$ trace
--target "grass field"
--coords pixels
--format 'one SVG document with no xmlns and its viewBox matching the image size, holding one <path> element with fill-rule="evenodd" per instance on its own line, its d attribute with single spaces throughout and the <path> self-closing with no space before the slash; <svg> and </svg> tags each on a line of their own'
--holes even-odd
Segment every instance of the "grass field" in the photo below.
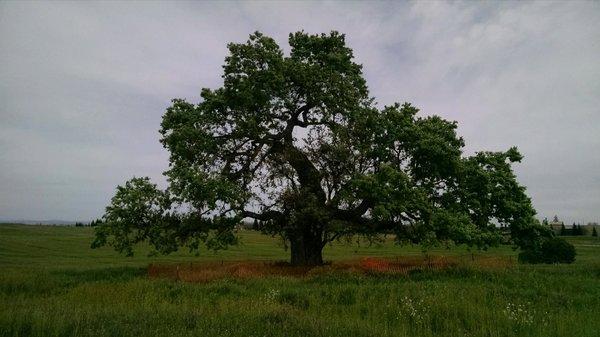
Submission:
<svg viewBox="0 0 600 337">
<path fill-rule="evenodd" d="M 381 336 L 600 336 L 600 241 L 590 238 L 569 238 L 578 248 L 577 262 L 571 265 L 518 265 L 493 269 L 464 265 L 442 270 L 417 270 L 406 275 L 370 275 L 331 272 L 302 278 L 281 276 L 245 279 L 226 278 L 204 283 L 190 283 L 147 277 L 148 264 L 196 263 L 243 260 L 287 260 L 288 254 L 277 240 L 252 232 L 242 232 L 240 245 L 219 253 L 205 252 L 198 257 L 182 252 L 168 256 L 147 257 L 148 250 L 143 248 L 132 258 L 123 257 L 108 249 L 90 250 L 92 230 L 87 228 L 11 225 L 0 225 L 0 336 Z M 336 261 L 372 256 L 414 258 L 422 255 L 420 247 L 399 247 L 387 243 L 376 246 L 337 244 L 326 248 L 325 259 Z M 459 260 L 473 258 L 470 251 L 458 246 L 450 250 L 438 249 L 428 252 L 435 256 L 453 256 Z M 496 256 L 514 259 L 517 253 L 507 246 L 483 252 L 475 252 L 475 257 Z"/>
</svg>

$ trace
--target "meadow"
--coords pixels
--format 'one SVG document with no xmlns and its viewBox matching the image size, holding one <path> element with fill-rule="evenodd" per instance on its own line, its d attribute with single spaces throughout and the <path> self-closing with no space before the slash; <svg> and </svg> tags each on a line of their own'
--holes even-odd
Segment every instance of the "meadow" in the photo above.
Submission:
<svg viewBox="0 0 600 337">
<path fill-rule="evenodd" d="M 443 269 L 415 269 L 406 274 L 360 273 L 333 270 L 304 277 L 278 275 L 255 278 L 226 277 L 199 283 L 148 277 L 148 265 L 180 265 L 226 264 L 232 261 L 287 261 L 288 254 L 279 240 L 248 231 L 241 231 L 239 245 L 217 253 L 202 251 L 199 257 L 184 251 L 167 256 L 148 256 L 149 249 L 141 247 L 133 258 L 121 256 L 108 248 L 90 250 L 93 233 L 90 227 L 31 226 L 2 224 L 0 230 L 0 336 L 422 336 L 600 336 L 600 241 L 590 237 L 567 238 L 577 247 L 577 261 L 570 265 L 522 265 L 515 263 L 517 252 L 508 247 L 498 247 L 485 252 L 469 251 L 465 247 L 439 248 L 427 251 L 429 257 L 450 257 L 462 263 Z M 396 260 L 425 258 L 420 246 L 397 246 L 389 242 L 371 245 L 364 243 L 337 243 L 327 247 L 323 256 L 334 264 L 369 257 L 382 257 Z M 480 261 L 486 258 L 501 258 L 511 264 L 486 267 L 467 261 Z"/>
</svg>

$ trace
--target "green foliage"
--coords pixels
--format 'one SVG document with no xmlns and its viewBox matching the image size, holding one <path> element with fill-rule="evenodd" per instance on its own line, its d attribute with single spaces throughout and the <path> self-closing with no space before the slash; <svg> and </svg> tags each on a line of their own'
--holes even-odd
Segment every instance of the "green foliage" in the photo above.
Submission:
<svg viewBox="0 0 600 337">
<path fill-rule="evenodd" d="M 561 238 L 553 238 L 545 241 L 542 245 L 542 249 L 545 263 L 573 263 L 575 260 L 576 252 L 575 248 L 572 244 L 565 240 Z"/>
<path fill-rule="evenodd" d="M 181 246 L 187 246 L 192 250 L 197 250 L 202 241 L 210 249 L 223 249 L 226 245 L 235 243 L 236 239 L 232 233 L 232 229 L 237 223 L 236 218 L 220 218 L 216 217 L 211 219 L 201 218 L 193 214 L 181 214 L 172 209 L 172 200 L 169 193 L 160 190 L 146 178 L 133 178 L 124 185 L 117 188 L 117 192 L 106 209 L 103 221 L 95 230 L 95 238 L 92 244 L 92 248 L 96 248 L 106 245 L 113 246 L 116 250 L 129 256 L 133 255 L 133 248 L 135 244 L 142 242 L 148 242 L 156 251 L 164 254 L 174 252 Z"/>
<path fill-rule="evenodd" d="M 596 227 L 597 226 L 594 226 L 592 232 L 592 236 L 594 237 L 598 237 L 598 233 Z"/>
<path fill-rule="evenodd" d="M 573 263 L 575 260 L 576 252 L 574 246 L 562 238 L 555 237 L 550 239 L 545 240 L 539 248 L 533 248 L 525 250 L 519 254 L 519 261 L 526 263 Z"/>
<path fill-rule="evenodd" d="M 162 145 L 170 152 L 170 169 L 165 173 L 169 183 L 168 190 L 160 191 L 145 178 L 136 178 L 119 187 L 98 229 L 94 247 L 108 244 L 129 255 L 133 244 L 146 241 L 162 253 L 169 253 L 184 245 L 196 250 L 203 241 L 216 250 L 234 243 L 233 225 L 248 217 L 265 222 L 262 232 L 280 236 L 290 245 L 293 264 L 322 264 L 321 251 L 326 244 L 341 237 L 360 234 L 371 238 L 385 232 L 395 234 L 399 242 L 421 243 L 426 246 L 460 244 L 486 248 L 504 242 L 498 225 L 510 229 L 510 242 L 522 248 L 536 247 L 551 232 L 534 219 L 535 211 L 512 170 L 512 164 L 523 159 L 515 147 L 503 152 L 481 152 L 469 157 L 463 156 L 464 140 L 456 134 L 457 123 L 434 116 L 419 116 L 419 110 L 407 102 L 378 108 L 369 93 L 360 64 L 356 63 L 342 33 L 312 35 L 300 32 L 289 35 L 290 54 L 286 55 L 273 39 L 256 31 L 246 43 L 231 43 L 223 68 L 223 86 L 215 89 L 202 89 L 198 105 L 176 98 L 164 114 L 160 129 Z"/>
</svg>

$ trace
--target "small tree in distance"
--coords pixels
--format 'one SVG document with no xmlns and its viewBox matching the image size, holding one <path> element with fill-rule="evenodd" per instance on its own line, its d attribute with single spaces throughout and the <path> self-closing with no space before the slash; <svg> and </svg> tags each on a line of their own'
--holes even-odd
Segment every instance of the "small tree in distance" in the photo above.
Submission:
<svg viewBox="0 0 600 337">
<path fill-rule="evenodd" d="M 363 73 L 341 33 L 313 35 L 300 32 L 289 35 L 290 54 L 286 55 L 273 39 L 257 32 L 245 43 L 231 43 L 223 68 L 223 86 L 215 89 L 202 89 L 200 103 L 195 104 L 176 98 L 163 117 L 160 131 L 162 144 L 170 151 L 170 169 L 165 173 L 171 186 L 161 191 L 147 178 L 134 178 L 118 188 L 97 230 L 93 246 L 110 245 L 130 255 L 134 244 L 147 240 L 158 252 L 169 253 L 185 245 L 196 251 L 203 242 L 208 248 L 219 249 L 237 243 L 233 228 L 243 217 L 263 221 L 263 233 L 280 236 L 289 244 L 292 265 L 318 265 L 323 263 L 322 250 L 326 244 L 344 236 L 393 234 L 398 243 L 413 242 L 427 245 L 456 243 L 483 248 L 503 242 L 502 234 L 496 224 L 509 228 L 511 243 L 524 248 L 540 246 L 543 238 L 552 234 L 534 218 L 535 212 L 523 186 L 517 182 L 511 166 L 523 158 L 515 147 L 502 152 L 480 152 L 472 156 L 463 156 L 464 140 L 456 134 L 457 123 L 435 116 L 421 116 L 417 108 L 408 103 L 377 107 L 369 93 Z"/>
</svg>

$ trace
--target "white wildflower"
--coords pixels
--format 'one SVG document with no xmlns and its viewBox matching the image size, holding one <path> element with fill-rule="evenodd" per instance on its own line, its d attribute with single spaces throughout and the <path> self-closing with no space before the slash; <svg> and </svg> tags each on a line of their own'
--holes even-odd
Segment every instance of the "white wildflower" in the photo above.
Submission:
<svg viewBox="0 0 600 337">
<path fill-rule="evenodd" d="M 514 304 L 509 302 L 505 308 L 504 312 L 508 319 L 522 325 L 531 325 L 534 320 L 534 312 L 532 309 L 528 309 L 526 304 Z"/>
<path fill-rule="evenodd" d="M 266 300 L 271 301 L 273 301 L 277 299 L 280 293 L 280 291 L 275 289 L 270 289 L 266 294 L 265 296 Z"/>
</svg>

